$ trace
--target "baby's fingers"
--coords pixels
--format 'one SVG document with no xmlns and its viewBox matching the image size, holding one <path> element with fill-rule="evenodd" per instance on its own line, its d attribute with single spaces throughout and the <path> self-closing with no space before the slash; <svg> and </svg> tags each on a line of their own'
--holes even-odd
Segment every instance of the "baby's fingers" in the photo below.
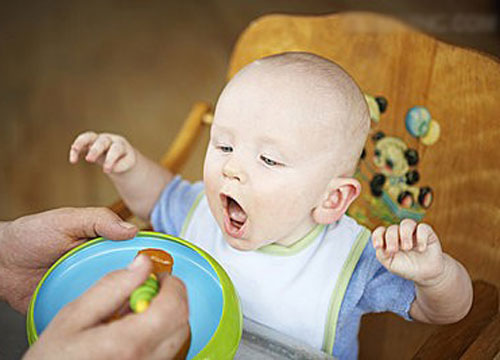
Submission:
<svg viewBox="0 0 500 360">
<path fill-rule="evenodd" d="M 415 246 L 417 246 L 416 241 L 414 241 L 417 224 L 414 220 L 410 219 L 404 219 L 400 224 L 399 229 L 400 241 L 402 250 L 407 251 L 411 250 Z"/>
<path fill-rule="evenodd" d="M 426 250 L 427 246 L 439 240 L 436 234 L 430 225 L 424 223 L 417 225 L 416 236 L 418 249 L 421 253 L 422 252 Z"/>
<path fill-rule="evenodd" d="M 127 171 L 133 167 L 136 161 L 135 153 L 133 149 L 129 151 L 127 150 L 125 151 L 125 155 L 119 159 L 116 163 L 113 168 L 113 172 L 116 173 L 122 173 L 126 171 Z"/>
<path fill-rule="evenodd" d="M 87 154 L 85 159 L 89 162 L 94 162 L 98 160 L 100 156 L 101 156 L 106 152 L 107 152 L 112 143 L 112 139 L 107 135 L 103 134 L 100 134 L 95 141 L 91 146 L 88 153 Z"/>
<path fill-rule="evenodd" d="M 385 235 L 385 242 L 386 252 L 390 254 L 394 254 L 399 251 L 399 226 L 397 225 L 390 225 L 387 229 Z"/>
<path fill-rule="evenodd" d="M 70 149 L 69 159 L 70 163 L 74 164 L 78 161 L 80 153 L 86 151 L 90 145 L 91 146 L 98 137 L 98 135 L 94 132 L 89 131 L 81 134 L 75 139 Z"/>
<path fill-rule="evenodd" d="M 372 235 L 372 239 L 373 245 L 375 249 L 383 249 L 384 247 L 384 237 L 386 229 L 386 228 L 382 226 L 378 226 L 373 232 Z"/>
<path fill-rule="evenodd" d="M 124 145 L 119 142 L 113 142 L 108 151 L 103 165 L 103 169 L 105 173 L 110 173 L 112 172 L 115 165 L 126 153 L 126 151 Z"/>
</svg>

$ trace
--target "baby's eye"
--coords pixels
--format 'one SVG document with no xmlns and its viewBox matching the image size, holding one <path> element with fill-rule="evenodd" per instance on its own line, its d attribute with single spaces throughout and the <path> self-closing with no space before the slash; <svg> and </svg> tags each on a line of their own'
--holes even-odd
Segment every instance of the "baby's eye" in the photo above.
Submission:
<svg viewBox="0 0 500 360">
<path fill-rule="evenodd" d="M 270 166 L 274 166 L 279 165 L 279 163 L 271 159 L 261 155 L 260 158 L 266 165 Z"/>
<path fill-rule="evenodd" d="M 231 146 L 227 146 L 221 145 L 222 146 L 218 146 L 218 147 L 222 152 L 229 153 L 233 151 L 233 148 Z"/>
</svg>

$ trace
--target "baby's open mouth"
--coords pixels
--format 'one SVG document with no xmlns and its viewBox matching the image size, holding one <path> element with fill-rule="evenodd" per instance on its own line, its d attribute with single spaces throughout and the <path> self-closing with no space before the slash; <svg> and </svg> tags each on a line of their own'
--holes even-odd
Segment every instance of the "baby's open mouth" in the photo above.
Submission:
<svg viewBox="0 0 500 360">
<path fill-rule="evenodd" d="M 231 236 L 235 237 L 239 237 L 243 234 L 240 231 L 245 224 L 247 219 L 247 214 L 241 206 L 235 199 L 230 196 L 224 194 L 220 194 L 221 200 L 224 207 L 224 214 L 226 218 L 225 223 L 226 230 Z"/>
</svg>

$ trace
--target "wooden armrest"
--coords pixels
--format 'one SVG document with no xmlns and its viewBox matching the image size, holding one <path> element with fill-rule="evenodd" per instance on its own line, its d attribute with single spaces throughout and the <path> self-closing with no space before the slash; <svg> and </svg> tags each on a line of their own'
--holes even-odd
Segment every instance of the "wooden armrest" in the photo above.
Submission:
<svg viewBox="0 0 500 360">
<path fill-rule="evenodd" d="M 461 359 L 464 360 L 487 359 L 500 358 L 500 316 L 498 313 L 490 323 L 481 333 L 474 343 L 470 346 L 464 354 Z"/>
<path fill-rule="evenodd" d="M 184 123 L 180 131 L 166 153 L 161 159 L 160 164 L 174 173 L 178 172 L 190 154 L 194 144 L 199 134 L 203 124 L 209 125 L 212 121 L 212 105 L 206 102 L 196 102 L 193 106 Z M 122 219 L 128 219 L 133 215 L 122 200 L 119 200 L 108 207 L 114 212 L 119 215 Z"/>
<path fill-rule="evenodd" d="M 484 342 L 491 338 L 489 334 L 497 329 L 496 337 L 498 338 L 498 330 L 499 324 L 490 325 L 495 316 L 498 318 L 499 297 L 497 288 L 493 285 L 483 281 L 474 281 L 473 285 L 474 289 L 474 300 L 471 310 L 467 316 L 457 323 L 438 327 L 429 337 L 426 341 L 419 349 L 413 359 L 457 359 L 475 349 L 478 351 L 491 352 L 494 348 L 488 349 Z M 480 340 L 482 332 L 485 334 L 483 340 Z M 482 357 L 468 357 L 471 359 L 484 358 Z"/>
</svg>

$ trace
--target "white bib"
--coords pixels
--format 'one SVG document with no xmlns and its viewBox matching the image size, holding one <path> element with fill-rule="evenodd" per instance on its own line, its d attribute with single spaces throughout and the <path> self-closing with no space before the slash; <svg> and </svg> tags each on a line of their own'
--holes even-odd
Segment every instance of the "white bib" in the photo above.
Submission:
<svg viewBox="0 0 500 360">
<path fill-rule="evenodd" d="M 369 232 L 349 217 L 344 216 L 335 224 L 327 226 L 319 225 L 302 240 L 288 248 L 283 246 L 272 244 L 256 251 L 240 251 L 233 248 L 224 240 L 222 233 L 210 211 L 206 197 L 201 193 L 185 221 L 181 236 L 209 253 L 221 264 L 230 277 L 240 297 L 243 313 L 247 317 L 283 333 L 306 342 L 315 348 L 331 353 L 333 348 L 337 319 L 344 293 L 353 270 L 369 237 Z"/>
</svg>

